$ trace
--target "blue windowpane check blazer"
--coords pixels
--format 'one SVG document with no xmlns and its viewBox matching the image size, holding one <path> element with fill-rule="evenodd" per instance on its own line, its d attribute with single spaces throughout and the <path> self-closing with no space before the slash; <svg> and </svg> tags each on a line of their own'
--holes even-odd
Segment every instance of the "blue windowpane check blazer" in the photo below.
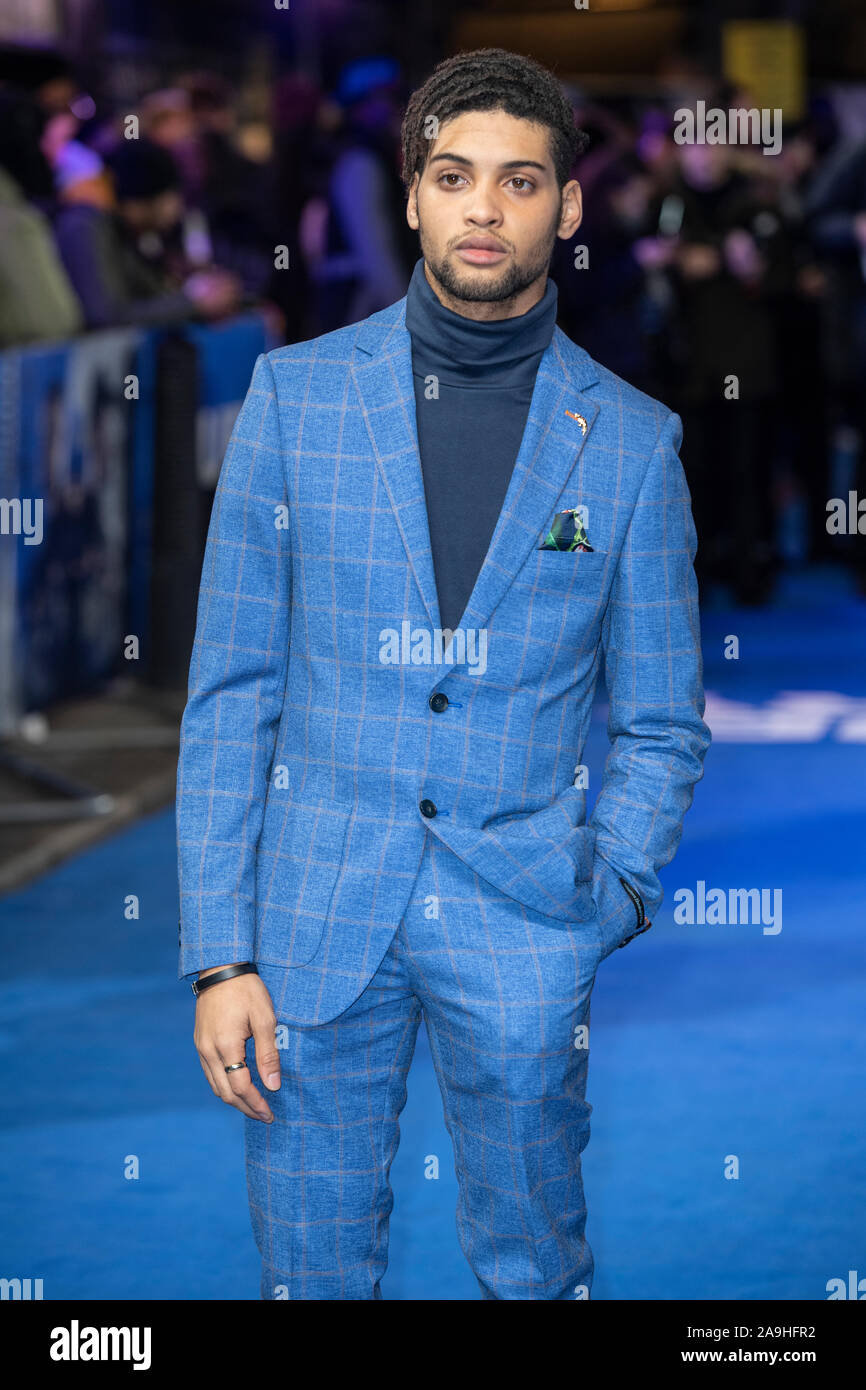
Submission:
<svg viewBox="0 0 866 1390">
<path fill-rule="evenodd" d="M 386 952 L 411 894 L 428 832 L 498 890 L 561 925 L 594 921 L 605 956 L 647 927 L 663 899 L 658 872 L 674 855 L 707 748 L 692 512 L 679 449 L 683 429 L 678 415 L 607 370 L 557 329 L 540 363 L 524 434 L 496 528 L 454 641 L 435 640 L 440 625 L 417 437 L 410 343 L 403 299 L 357 324 L 260 355 L 226 452 L 210 519 L 181 737 L 176 806 L 181 914 L 179 977 L 239 960 L 255 960 L 285 1016 L 310 1025 L 337 1017 L 362 992 Z M 609 752 L 591 818 L 579 768 L 602 663 L 609 697 Z"/>
</svg>

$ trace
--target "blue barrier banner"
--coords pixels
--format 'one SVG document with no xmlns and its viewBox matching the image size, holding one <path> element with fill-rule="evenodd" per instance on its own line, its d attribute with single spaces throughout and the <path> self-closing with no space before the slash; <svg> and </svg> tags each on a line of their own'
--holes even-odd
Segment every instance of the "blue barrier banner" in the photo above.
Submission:
<svg viewBox="0 0 866 1390">
<path fill-rule="evenodd" d="M 259 315 L 211 327 L 190 326 L 185 334 L 199 350 L 199 398 L 196 423 L 196 473 L 200 487 L 211 491 L 215 488 L 230 434 L 248 388 L 257 355 L 268 350 L 264 320 Z"/>
<path fill-rule="evenodd" d="M 116 669 L 121 652 L 125 611 L 128 516 L 127 493 L 130 411 L 124 396 L 124 380 L 131 368 L 138 333 L 120 329 L 80 339 L 73 344 L 20 352 L 18 376 L 18 496 L 38 503 L 42 521 L 39 538 L 18 535 L 16 614 L 13 658 L 18 672 L 17 689 L 22 711 L 41 707 L 56 699 L 93 690 Z"/>
<path fill-rule="evenodd" d="M 269 336 L 265 316 L 255 312 L 219 325 L 186 324 L 170 331 L 179 333 L 196 347 L 198 358 L 198 400 L 196 404 L 196 475 L 200 488 L 209 495 L 214 490 L 231 431 L 249 385 L 257 356 L 275 345 Z M 148 649 L 150 630 L 150 585 L 151 579 L 155 428 L 155 394 L 157 350 L 167 330 L 142 334 L 135 368 L 140 379 L 140 402 L 136 411 L 132 444 L 132 476 L 130 493 L 132 516 L 129 557 L 129 631 L 139 636 L 143 651 Z"/>
<path fill-rule="evenodd" d="M 19 353 L 0 353 L 0 505 L 6 509 L 0 520 L 0 737 L 14 733 L 16 719 L 21 709 L 18 663 L 15 658 L 18 612 L 18 539 L 14 531 L 12 509 L 15 499 L 19 497 L 18 439 L 20 430 L 19 391 L 20 363 Z"/>
<path fill-rule="evenodd" d="M 145 668 L 124 661 L 124 639 L 133 634 L 145 654 L 149 635 L 154 472 L 156 353 L 167 329 L 121 329 L 94 333 L 66 342 L 0 353 L 0 733 L 11 732 L 21 714 L 71 696 L 92 693 L 121 670 L 143 675 Z M 179 330 L 197 349 L 199 397 L 195 403 L 196 477 L 206 502 L 215 487 L 225 448 L 259 353 L 273 347 L 263 315 L 255 311 L 220 325 L 189 323 Z"/>
</svg>

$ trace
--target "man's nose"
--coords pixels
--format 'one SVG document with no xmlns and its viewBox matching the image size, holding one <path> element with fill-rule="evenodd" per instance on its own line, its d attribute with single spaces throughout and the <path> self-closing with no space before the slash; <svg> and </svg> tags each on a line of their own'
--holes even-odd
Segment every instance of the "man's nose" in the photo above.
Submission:
<svg viewBox="0 0 866 1390">
<path fill-rule="evenodd" d="M 475 190 L 474 194 L 465 210 L 466 220 L 477 226 L 486 226 L 498 224 L 502 219 L 502 211 L 498 200 L 491 190 L 483 190 L 479 188 Z"/>
</svg>

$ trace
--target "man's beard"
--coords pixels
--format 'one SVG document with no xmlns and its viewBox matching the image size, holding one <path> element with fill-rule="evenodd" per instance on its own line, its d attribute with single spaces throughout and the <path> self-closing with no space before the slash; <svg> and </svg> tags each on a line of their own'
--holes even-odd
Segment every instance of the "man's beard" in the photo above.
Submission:
<svg viewBox="0 0 866 1390">
<path fill-rule="evenodd" d="M 497 278 L 483 271 L 475 277 L 470 266 L 464 271 L 458 270 L 445 256 L 435 259 L 426 249 L 423 225 L 419 222 L 419 236 L 422 254 L 431 272 L 447 294 L 457 300 L 468 302 L 503 302 L 514 298 L 527 289 L 549 270 L 561 214 L 557 211 L 556 218 L 546 236 L 539 241 L 523 261 L 511 260 L 504 274 Z M 465 232 L 460 239 L 467 239 Z"/>
</svg>

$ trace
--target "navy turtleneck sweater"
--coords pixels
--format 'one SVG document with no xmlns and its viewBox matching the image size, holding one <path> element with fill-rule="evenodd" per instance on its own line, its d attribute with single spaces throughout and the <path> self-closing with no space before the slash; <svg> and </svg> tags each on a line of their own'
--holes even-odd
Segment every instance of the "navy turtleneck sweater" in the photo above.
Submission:
<svg viewBox="0 0 866 1390">
<path fill-rule="evenodd" d="M 426 279 L 423 257 L 416 263 L 407 292 L 406 326 L 411 336 L 418 437 L 442 629 L 459 627 L 499 516 L 521 442 L 540 360 L 553 335 L 557 310 L 557 286 L 548 278 L 544 295 L 526 314 L 506 319 L 480 322 L 465 317 L 443 306 Z M 431 375 L 438 383 L 438 395 L 428 387 Z"/>
</svg>

